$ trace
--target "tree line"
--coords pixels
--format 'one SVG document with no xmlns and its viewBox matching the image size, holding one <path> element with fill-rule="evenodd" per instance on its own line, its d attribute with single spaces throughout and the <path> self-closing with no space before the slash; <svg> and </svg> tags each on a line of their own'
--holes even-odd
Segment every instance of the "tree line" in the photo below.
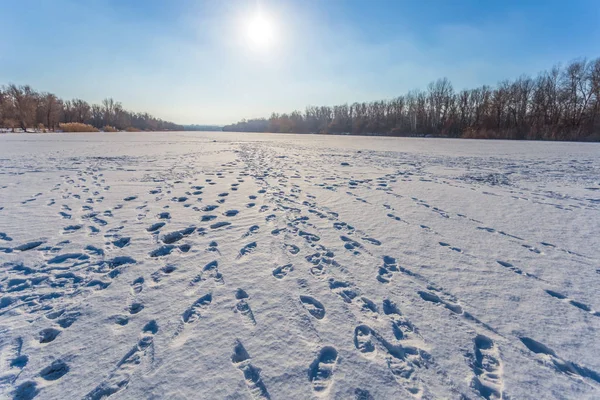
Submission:
<svg viewBox="0 0 600 400">
<path fill-rule="evenodd" d="M 273 113 L 271 117 L 246 120 L 223 127 L 225 131 L 352 134 L 407 136 L 434 136 L 476 138 L 545 140 L 600 140 L 600 58 L 591 61 L 584 59 L 575 60 L 565 66 L 556 66 L 533 77 L 523 76 L 511 81 L 505 80 L 492 87 L 485 85 L 474 89 L 457 91 L 448 79 L 443 78 L 429 84 L 426 90 L 415 90 L 390 100 L 386 100 L 330 106 L 308 106 L 304 112 L 296 111 L 281 114 Z"/>
<path fill-rule="evenodd" d="M 105 99 L 99 104 L 90 104 L 81 99 L 63 100 L 51 93 L 38 92 L 27 85 L 18 86 L 13 84 L 0 87 L 0 128 L 14 129 L 19 128 L 23 130 L 34 129 L 56 131 L 63 124 L 79 126 L 84 124 L 99 129 L 153 131 L 176 130 L 183 130 L 183 126 L 156 118 L 146 113 L 138 113 L 125 110 L 121 103 L 109 98 Z"/>
</svg>

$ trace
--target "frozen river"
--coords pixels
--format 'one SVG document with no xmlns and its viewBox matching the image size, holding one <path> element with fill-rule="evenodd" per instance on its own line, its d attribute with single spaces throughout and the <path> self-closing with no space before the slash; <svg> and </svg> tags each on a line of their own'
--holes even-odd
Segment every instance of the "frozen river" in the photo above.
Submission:
<svg viewBox="0 0 600 400">
<path fill-rule="evenodd" d="M 357 137 L 349 136 L 174 132 L 170 133 L 0 134 L 0 398 L 39 399 L 87 398 L 252 399 L 345 399 L 476 398 L 499 399 L 600 398 L 600 144 Z"/>
</svg>

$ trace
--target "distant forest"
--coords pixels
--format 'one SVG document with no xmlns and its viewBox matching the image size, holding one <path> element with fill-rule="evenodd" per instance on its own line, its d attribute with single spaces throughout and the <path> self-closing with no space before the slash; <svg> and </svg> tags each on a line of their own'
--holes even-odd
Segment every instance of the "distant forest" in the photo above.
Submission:
<svg viewBox="0 0 600 400">
<path fill-rule="evenodd" d="M 220 131 L 222 130 L 222 126 L 216 125 L 204 125 L 192 124 L 190 125 L 184 125 L 184 130 L 189 131 Z"/>
<path fill-rule="evenodd" d="M 270 118 L 244 120 L 224 127 L 224 131 L 349 134 L 404 136 L 429 136 L 502 139 L 555 140 L 587 140 L 600 141 L 600 58 L 592 61 L 583 59 L 574 61 L 564 67 L 556 66 L 550 70 L 539 73 L 536 77 L 522 76 L 512 81 L 506 80 L 498 83 L 497 87 L 483 86 L 469 90 L 455 91 L 450 81 L 445 78 L 430 83 L 426 90 L 415 90 L 394 99 L 332 106 L 308 106 L 304 112 L 298 111 L 281 114 L 273 113 Z"/>
<path fill-rule="evenodd" d="M 136 131 L 150 131 L 183 130 L 183 126 L 156 118 L 146 113 L 138 113 L 125 110 L 122 105 L 111 98 L 103 100 L 101 104 L 90 104 L 81 99 L 63 100 L 51 93 L 37 92 L 27 85 L 21 86 L 11 84 L 0 87 L 0 128 L 11 129 L 19 128 L 23 130 L 32 129 L 41 130 L 61 130 L 61 127 L 78 127 L 79 132 L 90 127 L 107 131 L 123 130 Z"/>
</svg>

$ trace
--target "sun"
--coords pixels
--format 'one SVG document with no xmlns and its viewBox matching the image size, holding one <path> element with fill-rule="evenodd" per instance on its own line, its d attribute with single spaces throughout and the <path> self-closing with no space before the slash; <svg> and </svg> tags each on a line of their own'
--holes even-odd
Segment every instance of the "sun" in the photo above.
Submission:
<svg viewBox="0 0 600 400">
<path fill-rule="evenodd" d="M 273 45 L 275 38 L 275 30 L 272 22 L 266 15 L 261 12 L 257 12 L 247 21 L 246 30 L 246 34 L 250 45 L 257 50 L 265 50 Z"/>
</svg>

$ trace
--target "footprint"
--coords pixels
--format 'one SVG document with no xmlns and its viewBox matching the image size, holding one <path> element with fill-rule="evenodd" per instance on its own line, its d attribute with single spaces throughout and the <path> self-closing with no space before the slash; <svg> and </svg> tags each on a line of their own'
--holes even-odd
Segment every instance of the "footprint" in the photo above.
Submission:
<svg viewBox="0 0 600 400">
<path fill-rule="evenodd" d="M 202 274 L 198 277 L 193 280 L 196 281 L 206 280 L 207 276 L 211 278 L 218 284 L 224 284 L 224 280 L 223 275 L 219 272 L 218 267 L 218 261 L 212 261 L 207 264 L 203 267 Z"/>
<path fill-rule="evenodd" d="M 366 297 L 363 296 L 359 298 L 358 302 L 360 307 L 361 307 L 361 311 L 365 312 L 368 315 L 373 318 L 377 318 L 379 313 L 377 305 L 372 301 Z"/>
<path fill-rule="evenodd" d="M 0 354 L 0 369 L 2 372 L 0 378 L 0 388 L 5 383 L 13 384 L 18 378 L 22 371 L 28 363 L 29 359 L 27 355 L 22 354 L 23 346 L 23 339 L 19 337 L 6 346 L 2 347 Z"/>
<path fill-rule="evenodd" d="M 82 225 L 70 225 L 64 228 L 63 227 L 63 232 L 66 234 L 75 232 L 79 230 L 84 226 Z"/>
<path fill-rule="evenodd" d="M 337 363 L 338 353 L 334 347 L 326 346 L 321 349 L 318 356 L 310 366 L 308 373 L 308 377 L 316 394 L 321 395 L 325 395 L 330 388 L 333 382 L 333 375 Z"/>
<path fill-rule="evenodd" d="M 145 229 L 149 232 L 154 232 L 165 226 L 166 223 L 164 222 L 157 222 L 151 225 L 147 228 Z"/>
<path fill-rule="evenodd" d="M 478 334 L 474 341 L 474 355 L 471 360 L 470 365 L 475 375 L 471 385 L 486 399 L 503 399 L 503 382 L 502 377 L 503 367 L 498 349 L 494 342 L 486 336 Z"/>
<path fill-rule="evenodd" d="M 388 283 L 391 281 L 393 274 L 392 272 L 397 272 L 398 268 L 397 263 L 395 258 L 388 256 L 383 256 L 384 266 L 379 268 L 378 273 L 377 280 L 382 283 Z"/>
<path fill-rule="evenodd" d="M 256 321 L 254 317 L 253 313 L 248 303 L 249 295 L 242 289 L 237 289 L 235 296 L 238 301 L 236 305 L 235 311 L 240 313 L 247 321 L 253 325 L 256 325 Z"/>
<path fill-rule="evenodd" d="M 19 385 L 13 392 L 13 400 L 28 400 L 32 399 L 38 395 L 39 391 L 36 381 L 26 381 Z"/>
<path fill-rule="evenodd" d="M 367 237 L 363 237 L 362 240 L 363 240 L 374 245 L 379 246 L 382 244 L 379 240 L 373 238 Z"/>
<path fill-rule="evenodd" d="M 40 376 L 44 379 L 48 381 L 53 381 L 59 379 L 69 372 L 69 367 L 64 361 L 59 359 L 52 362 L 49 366 L 45 368 L 40 372 Z"/>
<path fill-rule="evenodd" d="M 61 333 L 61 330 L 54 328 L 46 328 L 39 332 L 39 343 L 49 343 L 55 340 L 57 336 Z"/>
<path fill-rule="evenodd" d="M 67 254 L 58 255 L 47 261 L 48 264 L 53 264 L 64 263 L 65 261 L 72 260 L 76 260 L 81 261 L 90 259 L 89 258 L 89 256 L 82 253 L 65 253 Z"/>
<path fill-rule="evenodd" d="M 154 258 L 168 255 L 175 249 L 175 245 L 164 245 L 150 252 L 149 255 Z"/>
<path fill-rule="evenodd" d="M 386 298 L 383 302 L 383 310 L 384 314 L 391 320 L 392 326 L 392 330 L 396 340 L 403 340 L 409 338 L 409 336 L 413 334 L 418 335 L 417 328 L 405 317 L 402 314 L 398 308 L 395 303 Z"/>
<path fill-rule="evenodd" d="M 173 265 L 171 265 L 170 264 L 165 266 L 151 274 L 152 280 L 156 283 L 160 282 L 163 278 L 169 275 L 175 271 L 176 267 Z"/>
<path fill-rule="evenodd" d="M 244 256 L 248 255 L 252 253 L 256 250 L 257 246 L 256 242 L 251 242 L 243 247 L 239 252 L 238 256 L 237 257 L 238 259 Z"/>
<path fill-rule="evenodd" d="M 278 279 L 282 279 L 294 269 L 292 264 L 291 263 L 275 268 L 273 271 L 273 276 Z"/>
<path fill-rule="evenodd" d="M 323 319 L 326 313 L 325 309 L 322 303 L 310 296 L 301 295 L 300 300 L 305 309 L 314 317 L 319 320 Z"/>
<path fill-rule="evenodd" d="M 62 313 L 60 318 L 56 320 L 56 322 L 61 328 L 66 329 L 68 328 L 79 318 L 80 314 L 79 312 L 65 312 L 67 313 Z"/>
<path fill-rule="evenodd" d="M 138 277 L 132 282 L 131 286 L 131 290 L 133 295 L 136 295 L 142 292 L 143 288 L 144 278 L 142 277 Z"/>
<path fill-rule="evenodd" d="M 443 305 L 449 310 L 456 314 L 462 314 L 462 308 L 460 305 L 448 302 L 443 300 L 437 295 L 430 292 L 418 291 L 419 296 L 424 300 L 430 302 Z"/>
<path fill-rule="evenodd" d="M 226 221 L 222 221 L 211 225 L 210 226 L 211 229 L 216 229 L 231 225 L 231 223 Z"/>
<path fill-rule="evenodd" d="M 45 242 L 43 241 L 32 241 L 34 242 L 29 242 L 19 246 L 15 247 L 14 250 L 17 250 L 22 252 L 34 249 L 43 244 Z"/>
<path fill-rule="evenodd" d="M 184 312 L 182 316 L 182 320 L 185 324 L 189 324 L 194 322 L 201 318 L 201 311 L 206 310 L 212 301 L 212 293 L 208 293 L 200 298 L 196 301 Z"/>
<path fill-rule="evenodd" d="M 233 365 L 243 373 L 244 379 L 247 387 L 253 399 L 270 399 L 270 396 L 266 387 L 261 378 L 260 373 L 261 371 L 250 363 L 251 358 L 241 342 L 238 340 L 235 345 L 233 354 L 231 358 Z"/>
<path fill-rule="evenodd" d="M 299 231 L 298 234 L 301 237 L 305 239 L 308 243 L 312 243 L 317 242 L 320 240 L 320 237 L 316 235 L 303 231 Z"/>
<path fill-rule="evenodd" d="M 521 337 L 520 340 L 529 350 L 536 354 L 538 354 L 544 364 L 552 365 L 557 371 L 570 375 L 577 375 L 583 378 L 593 379 L 596 383 L 600 383 L 600 374 L 595 371 L 559 357 L 554 351 L 545 345 L 528 337 Z"/>
<path fill-rule="evenodd" d="M 363 389 L 359 388 L 356 388 L 354 392 L 355 396 L 355 400 L 375 400 L 368 390 Z"/>
<path fill-rule="evenodd" d="M 373 339 L 372 331 L 367 325 L 361 325 L 355 328 L 354 339 L 354 344 L 357 350 L 359 350 L 364 355 L 369 358 L 374 358 L 376 354 L 376 348 Z"/>
<path fill-rule="evenodd" d="M 291 254 L 295 255 L 299 253 L 300 252 L 300 248 L 297 246 L 293 244 L 284 244 L 284 246 Z"/>
<path fill-rule="evenodd" d="M 344 243 L 344 247 L 348 250 L 353 251 L 354 254 L 361 254 L 355 249 L 359 249 L 362 248 L 362 245 L 346 236 L 340 236 L 340 238 Z"/>
<path fill-rule="evenodd" d="M 113 245 L 119 248 L 122 248 L 127 246 L 130 244 L 131 238 L 129 237 L 122 237 L 112 242 Z"/>
<path fill-rule="evenodd" d="M 195 232 L 196 228 L 192 226 L 191 227 L 168 233 L 164 235 L 163 236 L 161 240 L 167 245 L 172 244 L 190 235 Z"/>
<path fill-rule="evenodd" d="M 131 304 L 128 309 L 129 313 L 133 315 L 138 313 L 142 311 L 144 309 L 144 305 L 141 303 L 135 302 Z"/>
<path fill-rule="evenodd" d="M 85 400 L 100 400 L 119 392 L 127 387 L 134 372 L 143 364 L 151 363 L 153 359 L 154 349 L 154 336 L 158 331 L 159 328 L 157 322 L 153 320 L 146 324 L 142 330 L 138 343 L 117 363 L 114 371 L 100 384 L 84 397 Z"/>
<path fill-rule="evenodd" d="M 354 288 L 352 284 L 348 283 L 349 282 L 337 281 L 330 277 L 329 283 L 329 287 L 332 291 L 340 296 L 347 303 L 352 303 L 353 299 L 355 299 L 359 294 L 358 290 Z"/>
</svg>

